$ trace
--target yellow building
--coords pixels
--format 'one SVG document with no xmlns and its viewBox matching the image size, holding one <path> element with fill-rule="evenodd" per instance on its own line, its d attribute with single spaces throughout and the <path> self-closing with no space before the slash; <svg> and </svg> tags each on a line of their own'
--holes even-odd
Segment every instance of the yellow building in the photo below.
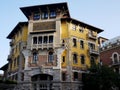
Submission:
<svg viewBox="0 0 120 90">
<path fill-rule="evenodd" d="M 16 81 L 20 81 L 23 80 L 23 76 L 21 78 L 20 74 L 23 75 L 24 75 L 24 73 L 22 72 L 24 69 L 24 62 L 25 62 L 24 58 L 21 54 L 21 50 L 22 52 L 23 48 L 26 48 L 27 44 L 27 40 L 28 26 L 28 22 L 19 22 L 7 37 L 9 39 L 11 39 L 10 44 L 10 54 L 8 56 L 8 63 L 9 61 L 8 66 L 8 76 L 7 76 L 8 78 Z"/>
<path fill-rule="evenodd" d="M 71 18 L 70 15 L 68 8 L 67 3 L 54 3 L 56 4 L 51 4 L 34 6 L 24 7 L 20 8 L 21 10 L 27 18 L 29 22 L 20 22 L 13 30 L 8 36 L 7 38 L 11 39 L 10 46 L 11 46 L 11 50 L 10 54 L 8 58 L 9 64 L 9 72 L 8 77 L 19 82 L 23 84 L 22 87 L 26 90 L 53 90 L 51 89 L 58 90 L 81 90 L 82 88 L 81 77 L 82 79 L 82 73 L 83 73 L 87 72 L 87 68 L 91 65 L 99 62 L 99 58 L 98 39 L 97 37 L 99 33 L 103 31 L 103 30 L 75 19 Z M 20 90 L 17 87 L 16 90 Z M 26 89 L 26 86 L 30 86 L 28 87 Z"/>
</svg>

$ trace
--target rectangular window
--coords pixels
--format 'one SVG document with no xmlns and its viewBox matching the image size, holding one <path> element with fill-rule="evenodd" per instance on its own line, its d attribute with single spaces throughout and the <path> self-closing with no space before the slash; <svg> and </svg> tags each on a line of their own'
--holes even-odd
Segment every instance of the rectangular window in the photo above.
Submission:
<svg viewBox="0 0 120 90">
<path fill-rule="evenodd" d="M 84 49 L 84 41 L 82 40 L 80 40 L 80 48 L 83 49 Z"/>
<path fill-rule="evenodd" d="M 37 37 L 33 37 L 33 44 L 37 44 Z"/>
<path fill-rule="evenodd" d="M 62 72 L 62 81 L 66 81 L 66 73 L 64 72 Z"/>
<path fill-rule="evenodd" d="M 78 79 L 78 72 L 74 72 L 73 74 L 74 76 L 74 80 L 77 81 Z"/>
<path fill-rule="evenodd" d="M 55 18 L 56 17 L 56 13 L 53 9 L 50 13 L 50 18 Z"/>
<path fill-rule="evenodd" d="M 49 64 L 50 63 L 53 62 L 54 58 L 53 52 L 49 52 L 48 59 Z"/>
<path fill-rule="evenodd" d="M 35 20 L 39 20 L 40 18 L 40 13 L 36 12 L 35 14 L 34 12 L 33 19 Z"/>
<path fill-rule="evenodd" d="M 44 36 L 44 43 L 47 43 L 48 39 L 48 37 L 46 36 Z"/>
<path fill-rule="evenodd" d="M 84 32 L 84 28 L 82 27 L 80 27 L 79 32 L 82 33 Z"/>
<path fill-rule="evenodd" d="M 73 54 L 73 63 L 76 64 L 78 63 L 77 56 L 77 54 Z"/>
<path fill-rule="evenodd" d="M 53 57 L 54 59 L 53 55 L 49 55 L 48 60 L 49 63 L 53 62 Z"/>
<path fill-rule="evenodd" d="M 49 36 L 49 43 L 53 43 L 53 36 Z"/>
<path fill-rule="evenodd" d="M 42 15 L 42 19 L 48 19 L 48 12 L 43 12 Z"/>
<path fill-rule="evenodd" d="M 76 47 L 77 45 L 77 41 L 74 37 L 73 39 L 73 46 Z"/>
<path fill-rule="evenodd" d="M 38 44 L 42 44 L 42 36 L 39 36 L 38 39 Z"/>
<path fill-rule="evenodd" d="M 90 49 L 95 50 L 95 44 L 91 43 L 88 44 Z"/>
<path fill-rule="evenodd" d="M 62 61 L 64 64 L 65 60 L 65 56 L 62 57 Z"/>
<path fill-rule="evenodd" d="M 72 30 L 76 30 L 76 25 L 72 25 Z"/>
<path fill-rule="evenodd" d="M 81 64 L 85 64 L 85 59 L 84 55 L 82 55 L 80 56 Z"/>
<path fill-rule="evenodd" d="M 35 51 L 33 54 L 33 63 L 37 63 L 38 59 L 38 55 Z"/>
</svg>

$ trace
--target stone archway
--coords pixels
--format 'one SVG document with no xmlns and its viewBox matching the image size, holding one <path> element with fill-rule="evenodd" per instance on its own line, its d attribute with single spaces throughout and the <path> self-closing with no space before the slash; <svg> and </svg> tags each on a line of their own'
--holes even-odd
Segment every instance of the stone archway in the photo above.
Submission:
<svg viewBox="0 0 120 90">
<path fill-rule="evenodd" d="M 48 74 L 38 74 L 36 75 L 35 75 L 31 77 L 32 85 L 33 90 L 52 90 L 52 82 L 51 81 L 53 80 L 53 76 Z"/>
</svg>

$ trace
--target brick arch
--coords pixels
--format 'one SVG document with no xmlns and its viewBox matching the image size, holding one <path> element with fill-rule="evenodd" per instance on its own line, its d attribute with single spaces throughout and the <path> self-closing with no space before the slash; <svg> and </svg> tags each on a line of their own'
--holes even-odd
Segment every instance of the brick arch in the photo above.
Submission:
<svg viewBox="0 0 120 90">
<path fill-rule="evenodd" d="M 112 54 L 112 58 L 111 56 L 113 62 L 115 62 L 115 57 L 117 61 L 118 63 L 120 61 L 119 58 L 120 60 L 118 52 L 113 52 Z M 115 56 L 115 55 L 116 55 L 117 56 Z"/>
</svg>

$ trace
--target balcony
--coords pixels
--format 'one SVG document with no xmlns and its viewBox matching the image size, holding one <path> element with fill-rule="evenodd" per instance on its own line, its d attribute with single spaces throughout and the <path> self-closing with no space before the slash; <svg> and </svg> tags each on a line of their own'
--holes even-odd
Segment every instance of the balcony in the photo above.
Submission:
<svg viewBox="0 0 120 90">
<path fill-rule="evenodd" d="M 112 66 L 119 66 L 120 65 L 120 61 L 114 61 L 113 63 L 112 61 Z"/>
<path fill-rule="evenodd" d="M 53 48 L 54 44 L 53 46 L 53 43 L 45 43 L 41 44 L 32 44 L 31 46 L 31 50 L 36 49 L 46 49 Z"/>
<path fill-rule="evenodd" d="M 97 38 L 97 36 L 96 35 L 92 33 L 88 33 L 88 38 L 96 40 Z"/>
<path fill-rule="evenodd" d="M 98 57 L 99 53 L 99 48 L 95 49 L 89 48 L 89 51 L 90 55 L 97 55 Z"/>
</svg>

